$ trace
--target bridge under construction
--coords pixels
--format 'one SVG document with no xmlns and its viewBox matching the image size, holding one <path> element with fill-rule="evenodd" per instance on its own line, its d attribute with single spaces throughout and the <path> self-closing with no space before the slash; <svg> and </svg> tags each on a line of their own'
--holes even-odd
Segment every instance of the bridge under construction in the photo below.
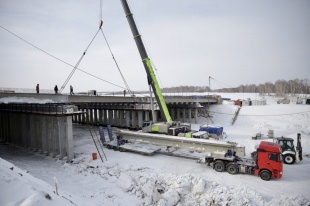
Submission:
<svg viewBox="0 0 310 206">
<path fill-rule="evenodd" d="M 144 121 L 154 120 L 161 121 L 161 114 L 156 102 L 153 103 L 154 112 L 151 111 L 151 102 L 149 97 L 100 96 L 78 95 L 46 94 L 14 93 L 0 93 L 0 140 L 12 143 L 15 145 L 29 147 L 38 152 L 48 155 L 52 155 L 61 159 L 66 158 L 70 162 L 74 157 L 72 123 L 99 125 L 109 125 L 117 127 L 136 129 L 141 128 Z M 193 123 L 197 123 L 197 118 L 207 114 L 208 105 L 220 103 L 221 97 L 211 96 L 171 96 L 165 97 L 172 118 L 178 121 Z M 29 104 L 29 99 L 34 102 Z"/>
</svg>

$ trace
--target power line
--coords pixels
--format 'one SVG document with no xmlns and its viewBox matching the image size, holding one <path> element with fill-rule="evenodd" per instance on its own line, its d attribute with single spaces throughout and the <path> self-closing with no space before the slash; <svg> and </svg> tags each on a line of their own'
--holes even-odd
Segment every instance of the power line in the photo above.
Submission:
<svg viewBox="0 0 310 206">
<path fill-rule="evenodd" d="M 88 49 L 97 35 L 99 31 L 100 30 L 98 30 L 93 38 L 85 50 L 77 63 L 71 72 L 62 86 L 60 90 L 60 94 L 66 86 L 67 84 L 70 80 L 77 68 L 84 57 Z"/>
<path fill-rule="evenodd" d="M 40 51 L 53 58 L 71 67 L 75 68 L 72 64 L 68 63 L 65 61 L 45 51 L 37 46 L 36 46 L 28 41 L 19 36 L 11 31 L 0 25 L 0 27 L 16 37 L 28 44 Z M 76 68 L 76 69 L 86 74 L 104 82 L 120 88 L 123 89 L 127 89 L 123 87 L 116 84 L 112 83 L 97 76 L 83 70 L 79 68 Z"/>
</svg>

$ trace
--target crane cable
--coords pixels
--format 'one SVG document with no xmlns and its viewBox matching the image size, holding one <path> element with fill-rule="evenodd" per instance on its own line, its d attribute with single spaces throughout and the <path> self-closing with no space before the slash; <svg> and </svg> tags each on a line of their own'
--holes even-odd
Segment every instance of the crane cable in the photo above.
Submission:
<svg viewBox="0 0 310 206">
<path fill-rule="evenodd" d="M 100 29 L 103 36 L 108 47 L 113 59 L 120 74 L 125 85 L 128 92 L 132 95 L 133 95 L 133 93 L 129 87 L 129 86 L 124 76 L 123 75 L 121 70 L 116 60 L 110 47 L 106 37 L 101 27 L 102 25 L 102 20 L 101 23 Z"/>
<path fill-rule="evenodd" d="M 120 74 L 125 85 L 127 91 L 132 95 L 133 95 L 133 93 L 128 84 L 118 64 L 115 58 L 110 46 L 106 37 L 102 29 L 103 22 L 102 17 L 103 12 L 102 11 L 102 0 L 100 0 L 100 5 L 99 20 L 100 24 L 99 26 L 99 30 L 101 30 L 101 32 L 104 38 L 108 48 L 111 54 L 112 58 L 113 59 Z"/>
<path fill-rule="evenodd" d="M 66 86 L 67 84 L 70 80 L 76 70 L 84 57 L 88 49 L 97 35 L 99 31 L 100 30 L 98 30 L 95 35 L 92 39 L 91 41 L 85 50 L 75 66 L 74 67 L 72 71 L 71 72 L 62 86 L 60 90 L 60 94 Z"/>
<path fill-rule="evenodd" d="M 28 44 L 38 50 L 55 59 L 73 68 L 76 67 L 71 64 L 49 53 L 35 45 L 24 39 L 11 31 L 0 25 L 0 27 L 6 31 L 11 34 Z M 85 71 L 77 67 L 76 69 L 84 73 L 97 79 L 112 85 L 118 87 L 122 89 L 126 89 L 126 88 L 103 79 L 95 75 Z"/>
</svg>

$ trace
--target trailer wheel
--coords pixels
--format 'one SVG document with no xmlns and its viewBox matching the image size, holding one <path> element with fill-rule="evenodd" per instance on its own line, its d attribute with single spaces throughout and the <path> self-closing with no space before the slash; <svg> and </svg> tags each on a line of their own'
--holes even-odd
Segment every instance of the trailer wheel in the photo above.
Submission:
<svg viewBox="0 0 310 206">
<path fill-rule="evenodd" d="M 223 161 L 219 160 L 218 160 L 214 163 L 214 167 L 215 171 L 220 172 L 224 171 L 225 167 L 225 165 Z"/>
<path fill-rule="evenodd" d="M 293 164 L 295 161 L 295 157 L 291 154 L 288 154 L 284 155 L 284 163 L 287 164 Z"/>
<path fill-rule="evenodd" d="M 227 171 L 228 173 L 233 175 L 238 173 L 238 169 L 237 165 L 233 164 L 229 164 L 227 167 Z"/>
<path fill-rule="evenodd" d="M 262 170 L 259 174 L 259 175 L 261 178 L 262 179 L 266 181 L 269 181 L 271 178 L 271 172 L 267 170 Z"/>
</svg>

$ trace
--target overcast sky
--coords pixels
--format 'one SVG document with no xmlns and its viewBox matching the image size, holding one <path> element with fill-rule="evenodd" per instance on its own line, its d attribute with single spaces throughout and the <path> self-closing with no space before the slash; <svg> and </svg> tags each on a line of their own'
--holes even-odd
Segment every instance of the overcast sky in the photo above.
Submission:
<svg viewBox="0 0 310 206">
<path fill-rule="evenodd" d="M 161 87 L 169 87 L 182 85 L 205 86 L 209 84 L 209 75 L 218 81 L 211 81 L 211 88 L 234 87 L 245 84 L 272 82 L 281 79 L 310 79 L 310 1 L 306 0 L 198 0 L 146 0 L 128 0 L 149 55 L 157 70 L 157 75 Z M 100 0 L 79 0 L 0 0 L 0 50 L 0 87 L 25 88 L 34 88 L 38 82 L 42 89 L 52 89 L 57 84 L 59 88 L 63 85 L 73 68 L 33 47 L 6 31 L 3 27 L 48 53 L 72 65 L 76 65 L 80 58 L 99 28 L 100 12 Z M 120 0 L 102 0 L 102 8 L 103 31 L 121 71 L 131 90 L 148 90 L 146 74 L 128 24 Z M 103 79 L 103 81 L 76 70 L 64 91 L 69 92 L 69 85 L 73 85 L 76 91 L 85 91 L 93 89 L 100 91 L 122 91 L 125 85 L 104 39 L 102 33 L 98 33 L 78 68 Z"/>
</svg>

